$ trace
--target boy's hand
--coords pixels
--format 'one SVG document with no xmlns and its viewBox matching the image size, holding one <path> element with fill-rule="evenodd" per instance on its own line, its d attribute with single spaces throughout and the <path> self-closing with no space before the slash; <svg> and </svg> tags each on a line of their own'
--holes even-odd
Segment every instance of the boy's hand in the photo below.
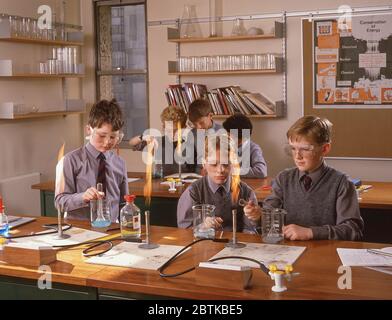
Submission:
<svg viewBox="0 0 392 320">
<path fill-rule="evenodd" d="M 217 229 L 221 228 L 223 222 L 222 218 L 218 217 L 206 217 L 205 222 L 205 226 L 208 228 L 212 228 Z"/>
<path fill-rule="evenodd" d="M 311 228 L 302 227 L 294 224 L 293 224 L 288 225 L 283 227 L 283 231 L 285 238 L 289 239 L 290 240 L 309 240 L 313 239 L 313 233 Z"/>
<path fill-rule="evenodd" d="M 244 213 L 247 218 L 253 221 L 257 221 L 260 219 L 261 215 L 261 208 L 256 204 L 255 204 L 251 201 L 250 200 L 244 208 Z"/>
<path fill-rule="evenodd" d="M 84 202 L 88 203 L 88 202 L 92 200 L 96 200 L 104 198 L 105 194 L 103 192 L 99 192 L 96 188 L 92 187 L 90 187 L 90 188 L 86 190 L 82 197 Z"/>
</svg>

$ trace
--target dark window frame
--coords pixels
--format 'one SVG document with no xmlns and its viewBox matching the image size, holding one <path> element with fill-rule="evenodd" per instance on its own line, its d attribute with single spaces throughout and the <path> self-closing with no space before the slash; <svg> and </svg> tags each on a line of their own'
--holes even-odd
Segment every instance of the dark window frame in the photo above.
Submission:
<svg viewBox="0 0 392 320">
<path fill-rule="evenodd" d="M 147 2 L 142 0 L 94 0 L 93 7 L 94 5 L 94 19 L 95 41 L 95 48 L 96 58 L 95 69 L 96 91 L 96 98 L 99 99 L 100 95 L 100 82 L 99 78 L 103 76 L 116 76 L 121 75 L 125 76 L 132 75 L 145 75 L 146 98 L 145 96 L 146 103 L 147 119 L 147 128 L 150 128 L 150 118 L 149 95 L 149 73 L 148 68 L 149 64 L 148 57 L 148 37 L 147 6 Z M 113 70 L 106 70 L 104 71 L 100 70 L 100 53 L 99 49 L 100 41 L 99 42 L 100 37 L 98 23 L 99 19 L 98 12 L 100 6 L 108 6 L 113 7 L 128 6 L 130 5 L 144 5 L 145 23 L 145 46 L 146 50 L 145 55 L 146 68 L 144 69 Z M 120 148 L 129 149 L 130 148 L 127 138 L 120 143 Z"/>
</svg>

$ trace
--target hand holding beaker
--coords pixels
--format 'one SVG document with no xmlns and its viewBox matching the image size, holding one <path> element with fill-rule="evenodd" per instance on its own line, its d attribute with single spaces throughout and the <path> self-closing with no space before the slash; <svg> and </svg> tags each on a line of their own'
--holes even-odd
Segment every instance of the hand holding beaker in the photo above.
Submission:
<svg viewBox="0 0 392 320">
<path fill-rule="evenodd" d="M 215 230 L 217 229 L 221 229 L 222 227 L 223 219 L 219 217 L 206 217 L 205 220 L 204 224 L 206 228 L 214 228 Z"/>
<path fill-rule="evenodd" d="M 83 201 L 87 203 L 93 200 L 103 199 L 105 196 L 104 192 L 100 192 L 94 187 L 90 187 L 90 188 L 86 190 L 82 196 Z"/>
<path fill-rule="evenodd" d="M 192 208 L 193 212 L 193 230 L 194 238 L 215 238 L 215 230 L 214 225 L 220 221 L 215 218 L 215 206 L 207 204 L 202 204 L 198 205 L 194 205 Z"/>
</svg>

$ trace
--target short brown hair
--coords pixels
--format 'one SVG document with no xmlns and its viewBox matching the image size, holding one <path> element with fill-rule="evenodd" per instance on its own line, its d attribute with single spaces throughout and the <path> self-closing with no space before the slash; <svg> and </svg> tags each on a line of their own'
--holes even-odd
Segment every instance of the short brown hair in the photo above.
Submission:
<svg viewBox="0 0 392 320">
<path fill-rule="evenodd" d="M 101 100 L 94 104 L 89 114 L 88 125 L 94 128 L 99 128 L 105 123 L 112 125 L 112 131 L 119 131 L 123 127 L 124 123 L 122 116 L 122 112 L 116 100 L 112 99 L 111 101 L 105 100 Z"/>
<path fill-rule="evenodd" d="M 332 124 L 329 120 L 325 118 L 323 119 L 313 115 L 308 115 L 299 119 L 291 126 L 287 132 L 287 138 L 290 140 L 294 140 L 300 137 L 305 137 L 317 144 L 320 145 L 331 142 L 332 128 Z"/>
<path fill-rule="evenodd" d="M 210 157 L 215 158 L 215 155 L 218 150 L 227 152 L 229 157 L 230 163 L 237 163 L 238 160 L 236 156 L 237 154 L 234 142 L 232 138 L 228 134 L 224 133 L 213 133 L 215 134 L 210 134 L 205 137 L 204 155 L 205 161 Z"/>
<path fill-rule="evenodd" d="M 180 123 L 182 128 L 186 128 L 186 122 L 187 118 L 185 112 L 180 108 L 176 106 L 167 106 L 162 112 L 160 116 L 162 122 L 168 121 L 172 121 L 177 124 L 179 121 Z"/>
<path fill-rule="evenodd" d="M 207 116 L 211 113 L 212 113 L 212 108 L 208 100 L 204 99 L 195 99 L 189 106 L 188 119 L 192 122 L 198 121 L 201 118 Z"/>
</svg>

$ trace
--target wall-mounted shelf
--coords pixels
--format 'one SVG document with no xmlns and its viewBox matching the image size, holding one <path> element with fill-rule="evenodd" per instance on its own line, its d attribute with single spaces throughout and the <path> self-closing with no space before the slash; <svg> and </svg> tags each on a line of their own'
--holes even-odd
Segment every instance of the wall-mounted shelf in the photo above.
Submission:
<svg viewBox="0 0 392 320">
<path fill-rule="evenodd" d="M 197 38 L 180 38 L 180 34 L 179 29 L 175 28 L 168 28 L 167 31 L 168 41 L 176 43 L 187 43 L 208 42 L 231 41 L 253 40 L 272 39 L 278 39 L 283 37 L 283 23 L 275 21 L 274 32 L 273 34 L 252 35 L 234 36 L 207 37 Z"/>
<path fill-rule="evenodd" d="M 246 116 L 250 118 L 279 118 L 280 116 L 275 114 L 273 115 L 251 115 L 247 114 Z M 225 119 L 230 117 L 233 115 L 227 115 L 215 114 L 211 117 L 219 119 Z"/>
<path fill-rule="evenodd" d="M 177 68 L 178 66 L 177 61 L 168 61 L 168 74 L 178 76 L 205 76 L 228 75 L 240 75 L 263 74 L 275 74 L 283 72 L 283 59 L 280 57 L 275 57 L 275 63 L 276 69 L 258 69 L 236 70 L 209 71 L 185 72 L 179 72 Z"/>
<path fill-rule="evenodd" d="M 5 42 L 22 43 L 35 44 L 39 45 L 60 46 L 81 46 L 85 45 L 81 42 L 62 41 L 58 40 L 46 40 L 36 39 L 17 37 L 11 37 L 7 38 L 0 38 L 0 41 Z"/>
<path fill-rule="evenodd" d="M 0 79 L 19 79 L 28 78 L 47 79 L 53 79 L 72 78 L 80 78 L 84 77 L 84 74 L 31 74 L 28 73 L 24 74 L 20 74 L 10 75 L 4 76 L 6 75 L 0 75 Z"/>
<path fill-rule="evenodd" d="M 64 117 L 70 115 L 78 115 L 86 113 L 83 111 L 55 111 L 51 112 L 37 112 L 24 114 L 16 115 L 15 114 L 14 118 L 0 118 L 1 122 L 6 120 L 8 121 L 28 119 L 33 119 L 51 117 L 59 117 L 63 116 Z"/>
<path fill-rule="evenodd" d="M 201 72 L 169 72 L 169 75 L 182 76 L 208 76 L 227 75 L 241 75 L 262 74 L 273 74 L 280 73 L 281 71 L 274 69 L 270 69 L 272 70 L 241 70 L 221 71 Z"/>
<path fill-rule="evenodd" d="M 167 28 L 167 40 L 176 44 L 176 61 L 168 61 L 168 74 L 176 77 L 177 85 L 171 85 L 166 93 L 168 104 L 178 105 L 186 111 L 192 101 L 198 96 L 194 87 L 189 86 L 189 81 L 183 81 L 181 77 L 217 77 L 215 89 L 208 91 L 205 85 L 196 91 L 202 97 L 201 91 L 206 92 L 202 94 L 208 99 L 215 114 L 213 118 L 229 118 L 233 113 L 240 112 L 251 118 L 268 119 L 283 117 L 286 113 L 287 104 L 286 95 L 286 17 L 283 13 L 282 22 L 274 21 L 273 30 L 268 34 L 250 34 L 239 36 L 226 35 L 215 37 L 181 38 L 178 21 L 175 28 Z M 266 52 L 265 46 L 255 52 L 228 54 L 225 50 L 223 54 L 197 55 L 181 56 L 181 46 L 202 43 L 254 40 L 258 41 L 280 39 L 282 43 L 282 49 L 280 53 Z M 274 102 L 261 93 L 254 93 L 241 89 L 238 85 L 221 87 L 221 81 L 218 77 L 231 76 L 252 77 L 273 75 L 282 74 L 282 100 Z M 181 86 L 181 82 L 188 82 L 188 85 Z M 243 46 L 241 52 L 245 50 L 248 46 Z M 186 94 L 187 89 L 191 93 Z M 203 86 L 201 83 L 196 86 Z"/>
</svg>

